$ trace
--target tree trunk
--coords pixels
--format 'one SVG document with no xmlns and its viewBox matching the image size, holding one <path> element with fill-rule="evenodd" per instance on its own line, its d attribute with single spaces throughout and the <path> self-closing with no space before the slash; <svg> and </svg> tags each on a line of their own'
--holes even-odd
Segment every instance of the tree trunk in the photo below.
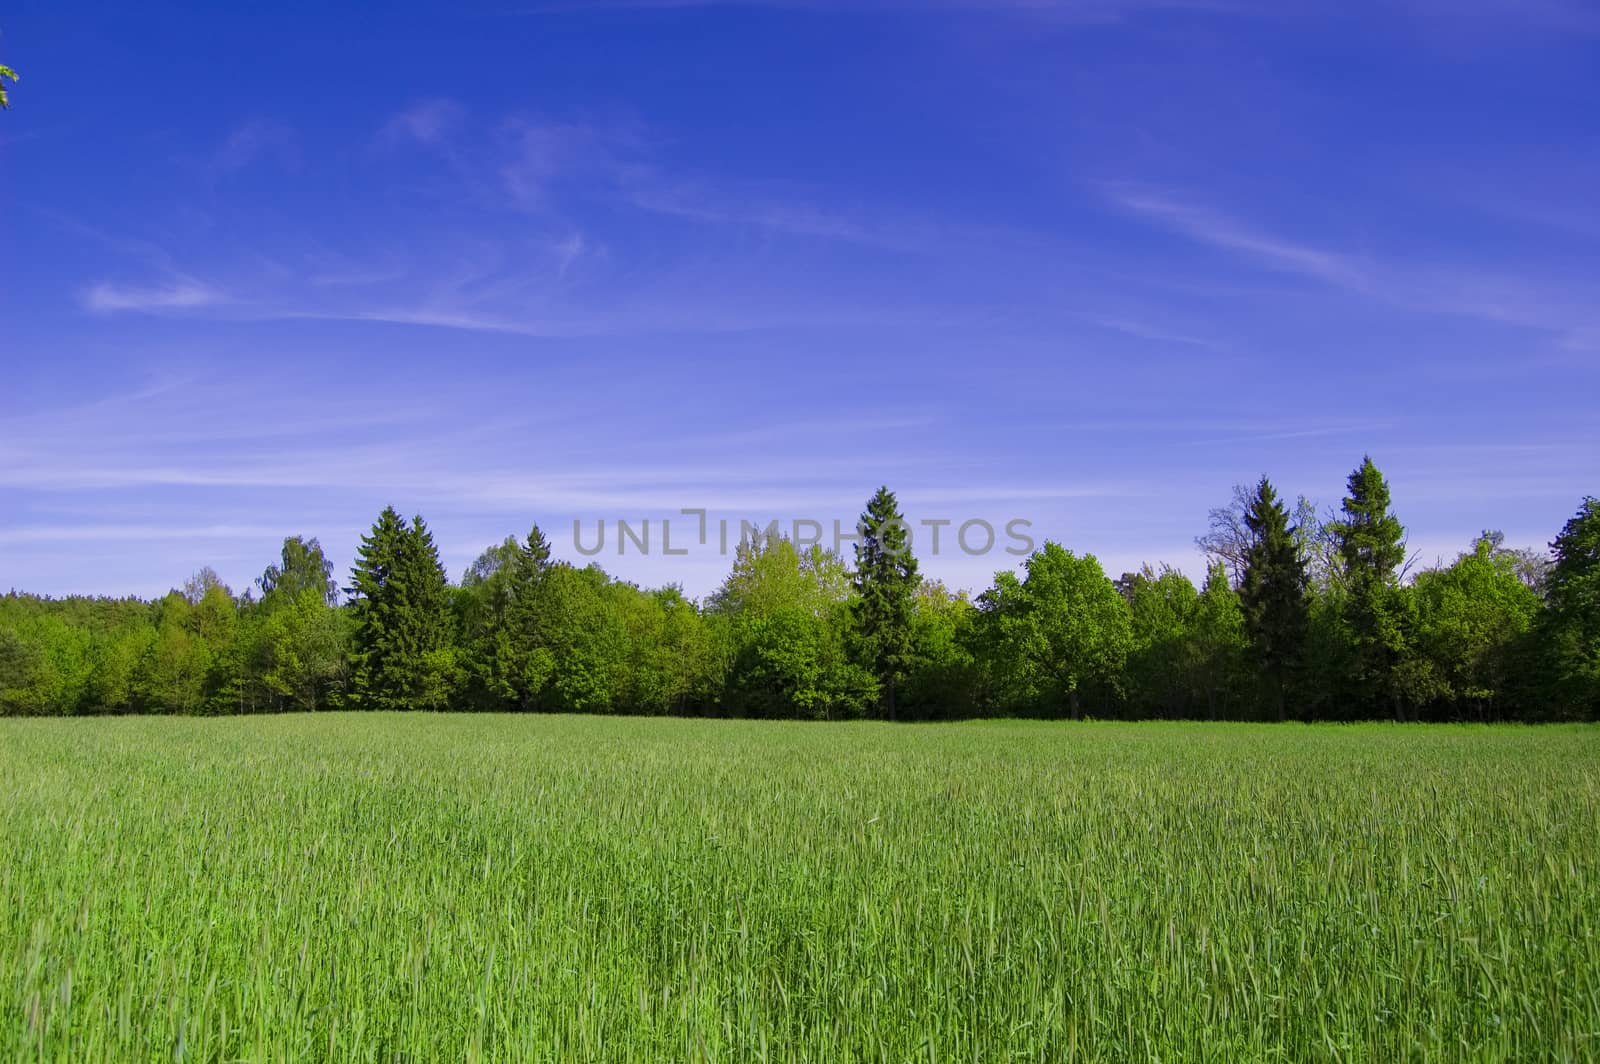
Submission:
<svg viewBox="0 0 1600 1064">
<path fill-rule="evenodd" d="M 1285 699 L 1284 684 L 1280 678 L 1277 684 L 1277 719 L 1281 723 L 1286 721 L 1286 703 Z"/>
<path fill-rule="evenodd" d="M 892 679 L 887 686 L 887 700 L 888 720 L 893 723 L 897 720 L 896 697 L 895 685 Z"/>
<path fill-rule="evenodd" d="M 1077 720 L 1081 720 L 1080 694 L 1078 689 L 1075 685 L 1069 692 L 1069 706 L 1072 719 Z"/>
</svg>

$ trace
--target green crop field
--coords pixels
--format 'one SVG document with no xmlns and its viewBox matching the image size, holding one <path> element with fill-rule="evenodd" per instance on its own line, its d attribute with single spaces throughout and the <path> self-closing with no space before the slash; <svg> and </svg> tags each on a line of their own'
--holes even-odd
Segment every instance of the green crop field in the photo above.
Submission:
<svg viewBox="0 0 1600 1064">
<path fill-rule="evenodd" d="M 1587 728 L 980 723 L 936 726 L 830 725 L 649 719 L 371 714 L 222 719 L 0 720 L 0 1030 L 8 1059 L 655 1060 L 925 1060 L 1594 1059 L 1600 1056 L 1600 729 Z"/>
</svg>

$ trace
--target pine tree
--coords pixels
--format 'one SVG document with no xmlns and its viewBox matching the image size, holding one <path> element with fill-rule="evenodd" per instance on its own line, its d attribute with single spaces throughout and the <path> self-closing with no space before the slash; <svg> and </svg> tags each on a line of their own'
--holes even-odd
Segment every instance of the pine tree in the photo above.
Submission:
<svg viewBox="0 0 1600 1064">
<path fill-rule="evenodd" d="M 1308 625 L 1307 576 L 1304 562 L 1284 508 L 1267 478 L 1262 476 L 1244 519 L 1250 536 L 1239 594 L 1247 633 L 1260 666 L 1273 685 L 1278 720 L 1286 719 L 1286 686 L 1300 663 Z"/>
<path fill-rule="evenodd" d="M 1404 528 L 1390 510 L 1390 489 L 1369 455 L 1347 480 L 1348 496 L 1342 501 L 1343 519 L 1331 525 L 1343 565 L 1346 590 L 1345 615 L 1353 652 L 1351 682 L 1364 708 L 1369 711 L 1388 703 L 1398 719 L 1404 719 L 1403 701 L 1404 669 L 1408 652 L 1410 601 L 1399 583 L 1399 568 L 1405 557 Z"/>
<path fill-rule="evenodd" d="M 895 495 L 883 485 L 868 502 L 860 521 L 860 538 L 856 544 L 853 613 L 862 662 L 879 680 L 884 712 L 890 720 L 896 720 L 896 691 L 910 664 L 913 599 L 918 586 L 917 563 L 911 552 L 909 529 L 901 515 Z"/>
<path fill-rule="evenodd" d="M 351 588 L 356 616 L 356 670 L 354 687 L 357 704 L 370 709 L 444 708 L 452 691 L 455 669 L 448 624 L 448 585 L 431 534 L 420 516 L 408 525 L 392 507 L 386 507 L 368 536 L 363 536 Z"/>
</svg>

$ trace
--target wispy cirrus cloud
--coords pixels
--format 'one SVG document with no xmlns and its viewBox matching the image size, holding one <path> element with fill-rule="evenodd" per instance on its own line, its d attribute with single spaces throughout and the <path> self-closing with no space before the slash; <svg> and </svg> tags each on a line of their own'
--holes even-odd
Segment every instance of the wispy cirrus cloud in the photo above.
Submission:
<svg viewBox="0 0 1600 1064">
<path fill-rule="evenodd" d="M 499 160 L 490 164 L 512 206 L 528 211 L 550 207 L 555 193 L 582 182 L 582 191 L 613 190 L 626 184 L 645 169 L 646 140 L 639 125 L 625 121 L 606 122 L 586 120 L 565 121 L 520 117 L 507 118 L 499 124 L 489 149 Z"/>
<path fill-rule="evenodd" d="M 1458 249 L 1438 249 L 1430 255 L 1362 257 L 1286 237 L 1188 199 L 1120 184 L 1103 186 L 1111 203 L 1160 227 L 1264 269 L 1295 275 L 1412 312 L 1446 314 L 1553 333 L 1561 346 L 1570 350 L 1589 350 L 1600 331 L 1600 286 L 1589 280 L 1550 276 L 1524 276 L 1496 267 L 1483 267 L 1461 256 Z M 1440 257 L 1449 261 L 1448 267 L 1436 264 Z"/>
<path fill-rule="evenodd" d="M 771 190 L 715 184 L 700 180 L 671 180 L 655 171 L 634 172 L 621 190 L 627 201 L 637 209 L 681 221 L 758 230 L 816 240 L 840 242 L 906 252 L 931 250 L 946 242 L 994 241 L 1005 237 L 996 231 L 982 231 L 973 226 L 959 232 L 956 227 L 898 218 L 887 212 L 847 212 L 825 206 L 796 191 L 783 196 Z"/>
<path fill-rule="evenodd" d="M 151 526 L 147 525 L 116 523 L 117 524 L 29 525 L 13 527 L 0 527 L 0 543 L 12 544 L 59 543 L 77 543 L 109 541 L 229 540 L 243 538 L 264 538 L 283 534 L 281 529 L 270 526 L 229 524 Z"/>
<path fill-rule="evenodd" d="M 1103 186 L 1110 200 L 1120 208 L 1135 213 L 1197 242 L 1238 254 L 1266 267 L 1298 274 L 1356 290 L 1368 290 L 1371 284 L 1368 271 L 1346 255 L 1280 237 L 1220 212 L 1158 192 L 1121 184 Z"/>
<path fill-rule="evenodd" d="M 86 309 L 98 313 L 129 311 L 155 313 L 191 310 L 219 305 L 229 301 L 220 291 L 200 281 L 190 278 L 176 278 L 167 282 L 145 285 L 129 285 L 110 282 L 95 283 L 82 293 L 82 302 Z"/>
<path fill-rule="evenodd" d="M 297 132 L 288 124 L 268 119 L 251 119 L 234 128 L 210 159 L 213 173 L 224 174 L 243 169 L 259 161 L 271 159 L 287 170 L 299 169 L 300 161 Z"/>
<path fill-rule="evenodd" d="M 378 145 L 392 147 L 408 143 L 430 146 L 439 145 L 460 129 L 466 118 L 466 109 L 453 100 L 442 97 L 417 102 L 394 114 L 380 129 L 376 138 Z"/>
<path fill-rule="evenodd" d="M 949 246 L 1022 241 L 1021 235 L 979 226 L 959 226 L 906 216 L 885 205 L 847 209 L 821 202 L 815 191 L 774 182 L 731 181 L 674 169 L 661 161 L 658 149 L 667 138 L 631 115 L 561 119 L 517 114 L 474 125 L 464 109 L 448 101 L 430 101 L 397 112 L 379 129 L 378 140 L 390 147 L 413 145 L 435 150 L 448 160 L 467 195 L 489 209 L 512 210 L 537 216 L 564 217 L 582 203 L 595 201 L 693 225 L 753 230 L 809 240 L 838 242 L 898 251 L 929 251 Z"/>
<path fill-rule="evenodd" d="M 466 223 L 445 229 L 413 214 L 416 196 L 397 205 L 407 245 L 381 235 L 275 232 L 271 257 L 252 247 L 162 248 L 152 241 L 99 241 L 134 259 L 154 281 L 103 279 L 81 292 L 80 305 L 94 313 L 199 314 L 230 321 L 323 320 L 370 322 L 544 338 L 661 333 L 722 333 L 784 327 L 904 321 L 921 296 L 896 301 L 825 283 L 828 276 L 804 268 L 838 243 L 933 256 L 960 256 L 975 248 L 1026 243 L 1012 234 L 870 211 L 840 211 L 815 201 L 802 189 L 671 174 L 658 158 L 660 139 L 631 118 L 548 120 L 523 116 L 480 123 L 450 101 L 427 101 L 392 115 L 376 135 L 390 150 L 431 152 L 437 162 L 431 177 L 445 182 L 425 190 Z M 775 239 L 760 244 L 761 270 L 748 269 L 752 228 Z M 791 238 L 794 257 L 771 254 L 778 238 Z"/>
</svg>

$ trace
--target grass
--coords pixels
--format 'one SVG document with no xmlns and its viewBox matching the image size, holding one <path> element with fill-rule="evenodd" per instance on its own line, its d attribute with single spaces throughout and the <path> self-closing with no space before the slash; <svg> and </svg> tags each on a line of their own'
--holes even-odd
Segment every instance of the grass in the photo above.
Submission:
<svg viewBox="0 0 1600 1064">
<path fill-rule="evenodd" d="M 1600 1056 L 1600 729 L 1583 728 L 978 723 L 940 726 L 833 725 L 560 717 L 327 715 L 220 719 L 0 720 L 0 1048 L 13 1060 L 871 1060 L 876 1061 L 1594 1059 Z"/>
</svg>

